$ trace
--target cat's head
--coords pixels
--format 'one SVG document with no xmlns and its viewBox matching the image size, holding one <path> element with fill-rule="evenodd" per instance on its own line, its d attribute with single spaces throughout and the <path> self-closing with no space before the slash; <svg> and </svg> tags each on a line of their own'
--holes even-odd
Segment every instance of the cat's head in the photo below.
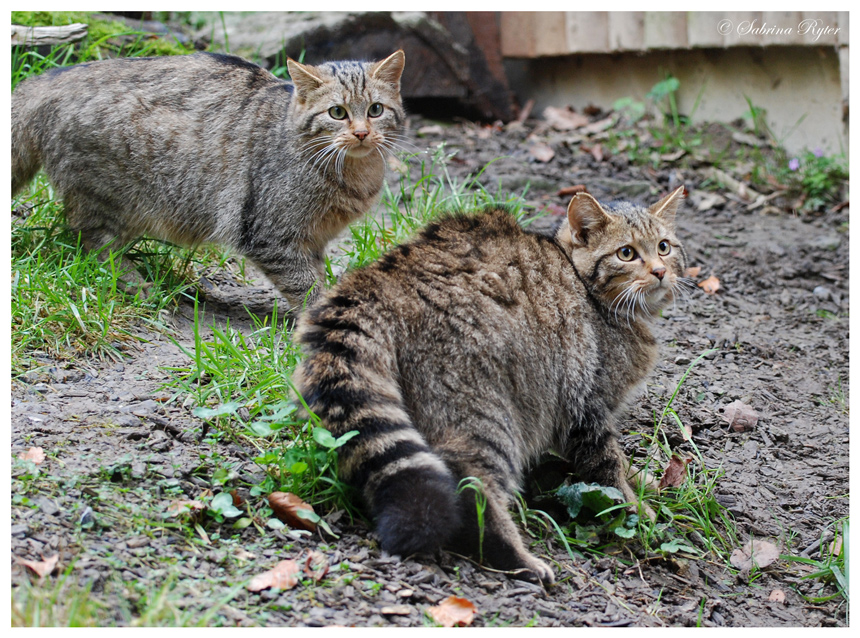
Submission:
<svg viewBox="0 0 860 638">
<path fill-rule="evenodd" d="M 361 158 L 373 153 L 385 154 L 394 150 L 400 142 L 399 130 L 405 117 L 400 96 L 400 80 L 405 62 L 405 53 L 401 49 L 379 62 L 329 62 L 316 66 L 304 65 L 288 58 L 288 69 L 294 85 L 294 97 L 291 108 L 296 127 L 303 141 L 301 150 L 318 166 L 342 166 L 346 158 Z"/>
<path fill-rule="evenodd" d="M 601 204 L 587 193 L 579 193 L 573 197 L 568 208 L 567 221 L 558 232 L 557 240 L 567 249 L 582 280 L 596 298 L 607 307 L 616 319 L 629 322 L 642 317 L 650 317 L 674 302 L 688 282 L 684 277 L 686 266 L 686 254 L 675 233 L 675 215 L 686 191 L 683 185 L 648 208 L 625 201 Z"/>
</svg>

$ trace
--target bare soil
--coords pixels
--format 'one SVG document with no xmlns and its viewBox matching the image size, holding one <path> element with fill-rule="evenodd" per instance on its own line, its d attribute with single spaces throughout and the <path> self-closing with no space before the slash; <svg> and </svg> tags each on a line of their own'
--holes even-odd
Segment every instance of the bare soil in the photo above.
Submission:
<svg viewBox="0 0 860 638">
<path fill-rule="evenodd" d="M 59 574 L 68 569 L 71 581 L 93 588 L 90 597 L 106 604 L 104 623 L 127 624 L 151 603 L 154 593 L 167 582 L 168 600 L 185 621 L 242 626 L 420 626 L 428 622 L 424 610 L 451 595 L 464 596 L 478 607 L 473 625 L 604 626 L 845 626 L 848 613 L 840 599 L 814 605 L 802 597 L 833 594 L 833 587 L 802 578 L 809 569 L 780 559 L 752 579 L 711 558 L 648 558 L 632 544 L 608 554 L 573 560 L 552 537 L 532 548 L 555 565 L 558 584 L 547 590 L 480 567 L 456 555 L 402 560 L 382 555 L 366 525 L 337 512 L 326 514 L 337 540 L 248 527 L 240 532 L 208 520 L 205 538 L 189 524 L 184 532 L 164 526 L 162 514 L 171 499 L 198 499 L 221 467 L 233 472 L 226 485 L 248 498 L 248 487 L 261 481 L 262 471 L 252 460 L 257 451 L 226 442 L 215 446 L 199 442 L 201 422 L 162 386 L 171 378 L 166 368 L 190 363 L 168 334 L 141 327 L 139 345 L 129 346 L 122 362 L 79 359 L 69 363 L 38 356 L 43 367 L 13 382 L 11 402 L 11 450 L 13 457 L 36 445 L 50 455 L 32 480 L 15 462 L 11 530 L 13 600 L 32 576 L 15 561 L 59 555 Z M 848 208 L 816 215 L 794 215 L 765 206 L 753 209 L 732 191 L 720 191 L 723 201 L 701 212 L 703 169 L 638 169 L 619 154 L 598 160 L 569 134 L 538 130 L 535 139 L 549 144 L 556 154 L 548 163 L 537 162 L 529 152 L 537 122 L 500 130 L 462 123 L 446 127 L 441 135 L 414 139 L 422 147 L 444 140 L 458 153 L 449 170 L 462 176 L 501 156 L 486 170 L 484 183 L 519 191 L 529 182 L 528 200 L 557 214 L 569 199 L 555 194 L 562 187 L 584 183 L 596 198 L 627 197 L 644 203 L 682 183 L 691 194 L 677 222 L 692 265 L 702 267 L 697 281 L 715 274 L 722 287 L 711 296 L 696 288 L 689 301 L 666 313 L 657 330 L 664 355 L 644 395 L 630 412 L 626 430 L 649 431 L 690 361 L 711 347 L 718 350 L 696 366 L 673 404 L 710 468 L 724 468 L 715 493 L 736 521 L 739 540 L 767 539 L 783 553 L 817 558 L 834 520 L 848 515 L 848 414 L 837 393 L 848 395 Z M 201 323 L 252 329 L 246 310 L 270 313 L 275 294 L 264 281 L 252 288 L 217 272 L 201 284 L 209 299 Z M 302 560 L 311 548 L 324 554 L 332 568 L 320 584 L 250 594 L 241 583 L 287 557 Z M 740 399 L 760 415 L 753 431 L 732 432 L 723 416 L 725 406 Z M 193 350 L 193 308 L 182 304 L 167 320 L 176 340 Z M 639 454 L 638 435 L 623 438 L 628 452 Z M 538 223 L 548 230 L 561 218 L 550 214 Z M 670 433 L 670 442 L 684 453 L 683 438 Z M 785 593 L 784 603 L 768 600 L 774 589 Z M 412 131 L 427 122 L 412 118 Z"/>
</svg>

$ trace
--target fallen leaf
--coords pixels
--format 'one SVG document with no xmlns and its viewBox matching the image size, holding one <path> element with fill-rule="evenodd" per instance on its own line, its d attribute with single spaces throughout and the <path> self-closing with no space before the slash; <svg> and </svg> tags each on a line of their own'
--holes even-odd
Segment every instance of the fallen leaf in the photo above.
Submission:
<svg viewBox="0 0 860 638">
<path fill-rule="evenodd" d="M 19 454 L 17 458 L 27 461 L 31 461 L 35 464 L 41 464 L 46 458 L 43 448 L 39 447 L 31 447 L 27 452 Z"/>
<path fill-rule="evenodd" d="M 715 276 L 711 275 L 711 276 L 701 282 L 698 283 L 698 286 L 701 287 L 706 294 L 714 294 L 720 287 L 720 283 L 719 279 Z"/>
<path fill-rule="evenodd" d="M 188 500 L 178 499 L 170 502 L 165 512 L 165 514 L 168 518 L 187 513 L 193 514 L 202 511 L 205 507 L 202 502 L 195 500 Z"/>
<path fill-rule="evenodd" d="M 546 121 L 554 128 L 561 131 L 571 130 L 585 126 L 590 122 L 587 117 L 572 110 L 568 107 L 564 108 L 550 107 L 545 108 L 543 114 Z"/>
<path fill-rule="evenodd" d="M 604 154 L 602 144 L 598 143 L 590 147 L 584 146 L 581 147 L 583 151 L 589 152 L 592 156 L 597 162 L 602 162 L 604 158 Z"/>
<path fill-rule="evenodd" d="M 234 554 L 235 558 L 242 561 L 247 561 L 256 558 L 256 555 L 240 547 L 236 551 Z"/>
<path fill-rule="evenodd" d="M 760 569 L 768 566 L 779 558 L 779 550 L 775 545 L 767 541 L 750 539 L 748 543 L 742 547 L 734 550 L 730 557 L 730 561 L 731 565 L 743 571 L 749 571 L 754 564 Z"/>
<path fill-rule="evenodd" d="M 269 588 L 285 590 L 294 588 L 298 583 L 297 577 L 301 570 L 296 562 L 288 559 L 278 562 L 274 568 L 270 570 L 253 577 L 247 586 L 247 589 L 254 592 Z"/>
<path fill-rule="evenodd" d="M 304 566 L 304 573 L 310 577 L 316 582 L 319 582 L 327 573 L 329 569 L 329 564 L 325 555 L 318 551 L 312 550 L 308 550 L 308 554 Z"/>
<path fill-rule="evenodd" d="M 601 120 L 592 123 L 582 128 L 581 133 L 588 135 L 601 132 L 613 126 L 617 122 L 617 117 L 613 115 Z"/>
<path fill-rule="evenodd" d="M 537 143 L 529 147 L 529 154 L 538 161 L 544 163 L 549 162 L 555 155 L 555 151 L 548 145 L 544 143 Z"/>
<path fill-rule="evenodd" d="M 556 194 L 557 196 L 562 197 L 568 197 L 581 192 L 588 192 L 586 186 L 582 184 L 575 185 L 561 188 Z"/>
<path fill-rule="evenodd" d="M 242 506 L 244 502 L 242 498 L 238 493 L 238 489 L 235 489 L 230 492 L 234 507 L 238 508 Z"/>
<path fill-rule="evenodd" d="M 778 589 L 774 589 L 770 594 L 768 598 L 769 602 L 774 602 L 785 603 L 785 591 Z"/>
<path fill-rule="evenodd" d="M 755 429 L 759 417 L 756 411 L 750 406 L 739 400 L 735 400 L 725 406 L 722 418 L 729 423 L 730 428 L 736 432 L 740 432 L 751 431 Z"/>
<path fill-rule="evenodd" d="M 314 513 L 313 507 L 303 501 L 293 493 L 273 492 L 268 497 L 269 504 L 277 518 L 288 525 L 293 528 L 302 529 L 314 532 L 317 527 L 315 523 L 299 516 L 298 511 L 305 511 Z"/>
<path fill-rule="evenodd" d="M 686 277 L 694 278 L 698 276 L 701 270 L 701 266 L 696 266 L 694 267 L 689 267 L 685 270 L 684 275 Z"/>
<path fill-rule="evenodd" d="M 829 545 L 829 550 L 832 556 L 838 557 L 842 550 L 842 536 L 836 536 L 833 541 Z"/>
<path fill-rule="evenodd" d="M 685 481 L 687 474 L 686 466 L 693 459 L 691 458 L 682 459 L 679 455 L 673 455 L 668 466 L 664 472 L 659 485 L 660 489 L 668 487 L 678 487 Z"/>
<path fill-rule="evenodd" d="M 42 578 L 48 575 L 56 568 L 60 554 L 56 554 L 46 559 L 43 557 L 43 561 L 35 561 L 18 558 L 16 556 L 16 562 L 28 568 L 41 578 Z"/>
<path fill-rule="evenodd" d="M 475 606 L 468 600 L 462 597 L 450 596 L 438 605 L 428 608 L 427 612 L 434 621 L 445 627 L 462 626 L 466 626 L 470 625 L 477 610 Z"/>
</svg>

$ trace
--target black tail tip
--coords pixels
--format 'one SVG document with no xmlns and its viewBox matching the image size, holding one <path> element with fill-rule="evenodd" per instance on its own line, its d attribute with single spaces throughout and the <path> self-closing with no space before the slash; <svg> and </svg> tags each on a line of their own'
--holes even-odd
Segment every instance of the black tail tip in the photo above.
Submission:
<svg viewBox="0 0 860 638">
<path fill-rule="evenodd" d="M 459 530 L 461 522 L 456 499 L 456 485 L 451 477 L 439 475 L 417 477 L 411 472 L 409 477 L 402 476 L 377 490 L 374 496 L 374 516 L 376 523 L 376 533 L 380 540 L 381 548 L 387 552 L 405 557 L 417 553 L 433 554 L 446 545 Z"/>
</svg>

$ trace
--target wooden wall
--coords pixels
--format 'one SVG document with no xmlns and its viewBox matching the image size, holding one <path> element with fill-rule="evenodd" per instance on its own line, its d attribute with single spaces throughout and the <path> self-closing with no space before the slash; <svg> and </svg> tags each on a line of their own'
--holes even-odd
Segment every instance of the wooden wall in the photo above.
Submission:
<svg viewBox="0 0 860 638">
<path fill-rule="evenodd" d="M 578 53 L 603 53 L 692 48 L 720 48 L 738 46 L 808 45 L 815 46 L 848 45 L 848 12 L 501 12 L 501 43 L 503 56 L 511 58 L 530 58 Z M 818 20 L 818 27 L 830 27 L 830 32 L 822 32 L 816 37 L 810 30 L 802 34 L 800 26 L 805 20 Z M 749 31 L 753 28 L 776 27 L 784 32 L 759 32 Z"/>
</svg>

